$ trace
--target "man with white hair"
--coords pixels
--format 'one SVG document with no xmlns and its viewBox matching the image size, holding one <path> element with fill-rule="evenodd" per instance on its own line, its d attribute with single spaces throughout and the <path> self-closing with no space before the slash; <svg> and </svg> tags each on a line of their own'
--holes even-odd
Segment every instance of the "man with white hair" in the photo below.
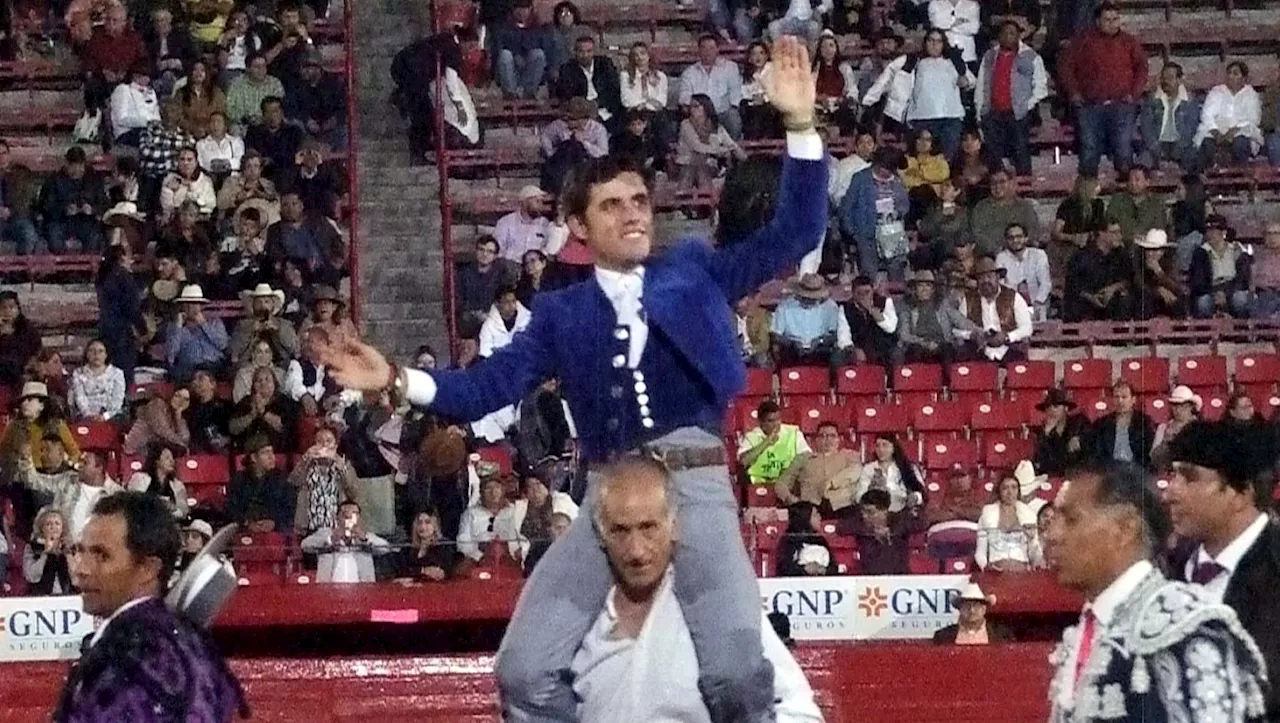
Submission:
<svg viewBox="0 0 1280 723">
<path fill-rule="evenodd" d="M 516 264 L 522 263 L 524 254 L 530 250 L 544 251 L 547 243 L 549 220 L 546 215 L 547 205 L 547 194 L 538 186 L 530 184 L 521 188 L 518 194 L 519 207 L 499 219 L 494 229 L 494 238 L 498 241 L 501 258 L 506 259 Z"/>
<path fill-rule="evenodd" d="M 572 669 L 580 723 L 637 723 L 657 720 L 702 723 L 711 721 L 698 688 L 698 667 L 693 641 L 673 589 L 672 559 L 680 542 L 676 511 L 676 491 L 666 467 L 652 458 L 640 456 L 624 460 L 604 474 L 596 490 L 592 517 L 613 574 L 614 585 L 600 614 L 573 659 Z M 774 667 L 774 697 L 777 723 L 815 723 L 824 720 L 806 678 L 770 624 L 761 627 L 764 656 Z"/>
</svg>

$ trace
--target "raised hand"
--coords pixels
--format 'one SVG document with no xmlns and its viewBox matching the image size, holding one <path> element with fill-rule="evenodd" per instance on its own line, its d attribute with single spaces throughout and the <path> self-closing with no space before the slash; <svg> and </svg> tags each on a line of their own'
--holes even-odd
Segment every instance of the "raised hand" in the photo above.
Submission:
<svg viewBox="0 0 1280 723">
<path fill-rule="evenodd" d="M 816 96 L 816 84 L 812 74 L 807 47 L 794 36 L 784 36 L 774 43 L 770 72 L 763 74 L 761 79 L 766 95 L 772 104 L 782 115 L 787 126 L 794 127 L 812 124 L 815 110 Z"/>
<path fill-rule="evenodd" d="M 391 380 L 391 366 L 384 356 L 374 348 L 357 340 L 352 339 L 329 345 L 323 354 L 323 362 L 331 376 L 344 388 L 361 391 L 376 391 L 385 388 Z"/>
</svg>

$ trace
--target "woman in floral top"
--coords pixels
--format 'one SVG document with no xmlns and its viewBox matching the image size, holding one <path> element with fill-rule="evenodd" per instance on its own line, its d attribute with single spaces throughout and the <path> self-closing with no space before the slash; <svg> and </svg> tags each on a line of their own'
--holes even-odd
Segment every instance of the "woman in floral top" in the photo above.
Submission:
<svg viewBox="0 0 1280 723">
<path fill-rule="evenodd" d="M 105 343 L 99 339 L 95 339 L 86 346 L 84 354 L 85 364 L 75 370 L 71 378 L 70 401 L 73 416 L 78 419 L 99 417 L 109 419 L 119 416 L 124 408 L 126 385 L 122 370 L 108 363 L 108 353 Z"/>
</svg>

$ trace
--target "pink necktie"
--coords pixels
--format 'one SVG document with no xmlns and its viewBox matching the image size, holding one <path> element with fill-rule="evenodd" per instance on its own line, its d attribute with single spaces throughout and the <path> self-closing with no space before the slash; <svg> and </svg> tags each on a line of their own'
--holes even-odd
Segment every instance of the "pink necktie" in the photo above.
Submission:
<svg viewBox="0 0 1280 723">
<path fill-rule="evenodd" d="M 1084 615 L 1084 621 L 1081 640 L 1075 666 L 1073 685 L 1078 685 L 1084 667 L 1091 653 L 1096 625 L 1096 617 L 1091 610 L 1085 610 Z"/>
</svg>

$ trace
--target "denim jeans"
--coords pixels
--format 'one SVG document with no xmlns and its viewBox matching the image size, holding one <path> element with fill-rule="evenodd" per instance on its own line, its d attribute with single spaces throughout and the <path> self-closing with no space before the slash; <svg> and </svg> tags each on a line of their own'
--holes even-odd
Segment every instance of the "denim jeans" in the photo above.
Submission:
<svg viewBox="0 0 1280 723">
<path fill-rule="evenodd" d="M 1032 171 L 1032 162 L 1030 143 L 1030 125 L 1028 116 L 1018 120 L 1012 112 L 992 111 L 982 119 L 982 128 L 986 147 L 989 153 L 989 162 L 1002 165 L 1005 158 L 1011 160 L 1018 176 L 1029 176 Z"/>
<path fill-rule="evenodd" d="M 1252 160 L 1254 153 L 1252 141 L 1248 138 L 1241 136 L 1237 136 L 1230 140 L 1229 151 L 1232 164 L 1236 166 L 1245 166 Z M 1199 170 L 1206 170 L 1214 166 L 1220 145 L 1218 141 L 1210 137 L 1202 141 L 1199 150 Z"/>
<path fill-rule="evenodd" d="M 1266 142 L 1265 149 L 1268 160 L 1271 165 L 1280 165 L 1280 132 L 1273 132 L 1265 138 Z"/>
<path fill-rule="evenodd" d="M 761 606 L 758 582 L 742 542 L 735 491 L 726 466 L 673 470 L 680 534 L 674 557 L 674 588 L 696 649 L 699 666 L 699 684 L 713 721 L 770 721 L 774 697 L 771 666 L 763 658 L 760 635 Z M 582 511 L 567 533 L 550 547 L 524 586 L 495 663 L 506 723 L 577 721 L 576 702 L 568 676 L 572 660 L 583 639 L 604 608 L 613 578 L 592 521 L 599 484 L 593 473 Z M 697 428 L 681 428 L 646 446 L 658 449 L 714 447 L 724 443 L 716 436 Z M 738 704 L 744 707 L 742 716 L 724 715 Z"/>
<path fill-rule="evenodd" d="M 743 124 L 738 108 L 731 107 L 726 110 L 717 114 L 717 119 L 732 139 L 739 142 L 742 138 Z"/>
<path fill-rule="evenodd" d="M 741 43 L 748 43 L 756 39 L 756 21 L 747 15 L 747 9 L 740 7 L 731 11 L 725 0 L 708 0 L 708 22 L 718 31 L 731 31 L 735 38 Z"/>
<path fill-rule="evenodd" d="M 1085 104 L 1077 110 L 1077 129 L 1079 136 L 1079 171 L 1081 175 L 1096 176 L 1104 151 L 1110 158 L 1117 174 L 1127 173 L 1132 161 L 1136 107 L 1133 103 L 1112 102 L 1103 104 Z"/>
<path fill-rule="evenodd" d="M 927 129 L 935 139 L 935 147 L 946 158 L 954 158 L 958 155 L 960 147 L 960 141 L 965 121 L 961 118 L 936 118 L 932 119 L 918 119 L 910 122 L 914 130 Z"/>
<path fill-rule="evenodd" d="M 1280 291 L 1274 290 L 1258 290 L 1254 296 L 1251 316 L 1254 318 L 1272 318 L 1280 316 Z"/>
<path fill-rule="evenodd" d="M 768 29 L 769 39 L 774 42 L 786 35 L 796 36 L 811 44 L 816 44 L 822 31 L 822 24 L 816 19 L 802 20 L 784 17 L 770 23 Z"/>
<path fill-rule="evenodd" d="M 1202 295 L 1194 298 L 1193 303 L 1193 313 L 1198 318 L 1211 318 L 1216 311 L 1225 311 L 1237 318 L 1248 318 L 1251 308 L 1251 298 L 1248 291 L 1239 290 L 1227 293 L 1227 308 L 1217 308 L 1213 294 Z"/>
<path fill-rule="evenodd" d="M 95 217 L 79 215 L 59 221 L 47 221 L 46 230 L 49 251 L 53 254 L 61 254 L 66 253 L 69 239 L 74 238 L 79 239 L 83 253 L 96 253 L 102 251 L 103 235 L 101 224 Z"/>
<path fill-rule="evenodd" d="M 546 56 L 543 50 L 535 49 L 516 57 L 510 49 L 504 49 L 499 52 L 497 66 L 499 85 L 508 96 L 519 97 L 532 96 L 541 84 L 546 70 Z"/>
<path fill-rule="evenodd" d="M 29 218 L 11 217 L 8 221 L 0 222 L 0 239 L 14 242 L 17 255 L 25 255 L 36 251 L 39 244 L 39 237 L 33 222 Z"/>
</svg>

